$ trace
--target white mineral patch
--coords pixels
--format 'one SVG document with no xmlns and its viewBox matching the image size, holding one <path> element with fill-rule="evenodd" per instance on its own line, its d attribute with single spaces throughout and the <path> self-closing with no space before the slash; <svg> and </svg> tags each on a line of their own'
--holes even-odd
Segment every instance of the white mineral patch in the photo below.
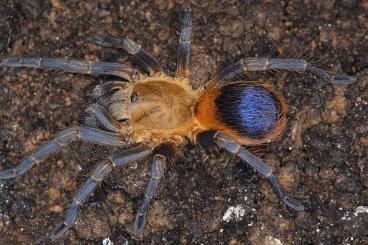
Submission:
<svg viewBox="0 0 368 245">
<path fill-rule="evenodd" d="M 283 245 L 283 243 L 278 239 L 271 236 L 267 236 L 265 240 L 265 243 L 263 244 L 268 245 Z"/>
<path fill-rule="evenodd" d="M 244 215 L 245 215 L 245 211 L 241 205 L 236 205 L 235 207 L 233 206 L 229 207 L 226 211 L 222 219 L 223 221 L 228 222 L 231 220 L 240 221 L 241 221 Z"/>
<path fill-rule="evenodd" d="M 360 214 L 364 213 L 368 213 L 368 207 L 366 206 L 358 206 L 355 211 L 354 216 L 358 216 Z"/>
<path fill-rule="evenodd" d="M 107 238 L 106 238 L 102 241 L 102 245 L 113 245 L 113 243 L 109 238 L 108 236 Z"/>
<path fill-rule="evenodd" d="M 353 218 L 358 216 L 360 214 L 368 213 L 368 207 L 366 206 L 358 206 L 355 210 L 355 211 L 352 215 L 349 211 L 345 213 L 343 217 L 342 216 L 341 220 L 345 220 L 349 221 Z"/>
</svg>

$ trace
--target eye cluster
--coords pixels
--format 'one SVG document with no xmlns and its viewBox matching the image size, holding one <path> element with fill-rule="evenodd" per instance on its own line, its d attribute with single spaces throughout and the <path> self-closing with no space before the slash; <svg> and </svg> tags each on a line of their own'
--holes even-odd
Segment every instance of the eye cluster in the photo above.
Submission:
<svg viewBox="0 0 368 245">
<path fill-rule="evenodd" d="M 136 103 L 138 100 L 138 95 L 140 95 L 136 92 L 132 92 L 131 97 L 130 95 L 130 99 L 131 103 Z"/>
</svg>

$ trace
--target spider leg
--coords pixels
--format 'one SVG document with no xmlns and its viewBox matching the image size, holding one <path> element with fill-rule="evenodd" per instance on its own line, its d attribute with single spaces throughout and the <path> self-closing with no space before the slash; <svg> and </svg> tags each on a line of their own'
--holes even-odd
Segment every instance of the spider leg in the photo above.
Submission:
<svg viewBox="0 0 368 245">
<path fill-rule="evenodd" d="M 126 65 L 116 63 L 102 62 L 82 61 L 61 59 L 55 58 L 45 58 L 23 57 L 8 57 L 10 58 L 5 58 L 1 61 L 0 66 L 11 67 L 27 67 L 43 69 L 55 69 L 67 72 L 74 73 L 96 75 L 111 75 L 115 76 L 120 77 L 129 81 L 136 79 L 138 71 Z"/>
<path fill-rule="evenodd" d="M 65 220 L 57 225 L 51 234 L 50 237 L 51 240 L 55 240 L 61 236 L 72 226 L 75 221 L 78 211 L 78 207 L 82 205 L 86 200 L 88 195 L 96 188 L 97 184 L 102 182 L 108 175 L 112 171 L 114 167 L 121 166 L 141 159 L 147 156 L 151 153 L 152 149 L 151 147 L 142 145 L 138 145 L 137 147 L 124 151 L 113 156 L 107 161 L 101 163 L 95 168 L 90 177 L 83 185 L 79 190 L 73 200 L 68 211 L 65 216 Z"/>
<path fill-rule="evenodd" d="M 97 103 L 96 103 L 89 105 L 86 110 L 85 109 L 86 115 L 85 120 L 87 124 L 91 121 L 94 122 L 95 120 L 93 119 L 97 119 L 97 121 L 106 129 L 111 132 L 119 133 L 120 132 L 120 128 L 118 123 L 112 118 L 102 106 Z"/>
<path fill-rule="evenodd" d="M 192 26 L 192 14 L 190 10 L 185 10 L 181 21 L 181 29 L 177 54 L 177 66 L 176 75 L 180 77 L 187 77 L 189 73 L 189 68 L 190 50 L 191 46 Z"/>
<path fill-rule="evenodd" d="M 86 112 L 85 117 L 85 124 L 89 127 L 98 128 L 98 120 L 103 126 L 104 121 L 108 120 L 116 127 L 108 126 L 108 130 L 115 132 L 118 132 L 117 128 L 119 128 L 118 124 L 117 124 L 116 120 L 112 119 L 110 115 L 107 112 L 105 108 L 109 106 L 110 96 L 117 90 L 124 89 L 126 86 L 126 82 L 122 81 L 107 81 L 95 86 L 91 94 L 92 100 L 96 103 L 98 107 L 92 106 L 91 108 L 87 108 L 85 112 Z M 101 116 L 97 119 L 94 112 L 100 106 L 102 113 L 96 113 Z"/>
<path fill-rule="evenodd" d="M 155 57 L 144 49 L 138 44 L 132 40 L 126 38 L 112 37 L 114 36 L 107 37 L 96 35 L 95 38 L 95 42 L 100 45 L 102 46 L 109 47 L 115 47 L 120 48 L 124 50 L 138 59 L 141 63 L 145 65 L 145 67 L 151 76 L 155 74 L 163 72 L 163 71 L 161 66 Z"/>
<path fill-rule="evenodd" d="M 16 177 L 21 175 L 28 171 L 35 164 L 45 159 L 46 157 L 74 141 L 79 140 L 91 143 L 103 145 L 114 146 L 121 146 L 126 144 L 126 142 L 122 141 L 118 135 L 100 130 L 91 128 L 75 126 L 70 128 L 66 129 L 60 133 L 53 139 L 49 141 L 43 145 L 14 168 L 5 170 L 0 172 L 0 179 L 8 179 Z"/>
<path fill-rule="evenodd" d="M 283 70 L 298 72 L 308 72 L 317 76 L 325 80 L 335 84 L 350 84 L 355 82 L 356 78 L 352 76 L 342 75 L 334 75 L 330 72 L 317 67 L 313 65 L 302 59 L 280 59 L 258 58 L 246 58 L 240 60 L 231 66 L 223 70 L 220 75 L 220 81 L 226 81 L 234 79 L 238 75 L 251 71 Z"/>
<path fill-rule="evenodd" d="M 108 94 L 111 93 L 114 88 L 124 88 L 126 84 L 125 82 L 121 81 L 107 81 L 103 83 L 95 86 L 92 92 L 91 97 L 94 99 L 98 99 L 98 98 Z"/>
<path fill-rule="evenodd" d="M 169 157 L 173 154 L 173 149 L 171 145 L 164 145 L 160 146 L 153 158 L 153 160 L 150 179 L 145 191 L 144 199 L 140 206 L 136 215 L 134 226 L 134 233 L 137 237 L 141 237 L 143 234 L 144 228 L 146 221 L 146 217 L 150 204 L 150 203 L 157 191 L 162 178 L 164 175 L 166 167 L 167 159 Z"/>
<path fill-rule="evenodd" d="M 220 147 L 236 155 L 255 169 L 260 175 L 264 177 L 269 181 L 280 200 L 282 200 L 288 207 L 297 211 L 303 211 L 304 207 L 301 203 L 293 198 L 286 195 L 281 185 L 278 183 L 277 178 L 272 169 L 269 165 L 265 164 L 262 160 L 256 157 L 243 147 L 232 139 L 223 133 L 219 132 L 214 137 L 214 142 Z"/>
</svg>

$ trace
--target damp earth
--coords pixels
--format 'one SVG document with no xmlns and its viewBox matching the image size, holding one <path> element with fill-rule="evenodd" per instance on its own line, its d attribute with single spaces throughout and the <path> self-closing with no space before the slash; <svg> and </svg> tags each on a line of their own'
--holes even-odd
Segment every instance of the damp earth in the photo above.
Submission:
<svg viewBox="0 0 368 245">
<path fill-rule="evenodd" d="M 294 73 L 257 73 L 248 75 L 247 79 L 268 81 L 281 91 L 289 105 L 287 130 L 280 139 L 262 148 L 263 158 L 276 170 L 280 181 L 290 194 L 305 203 L 306 211 L 299 213 L 286 209 L 278 200 L 268 183 L 238 159 L 221 151 L 204 151 L 194 145 L 185 145 L 180 149 L 175 163 L 170 166 L 149 212 L 144 239 L 138 241 L 131 235 L 134 218 L 149 177 L 150 161 L 138 162 L 115 171 L 94 193 L 80 210 L 75 225 L 56 244 L 128 244 L 368 244 L 368 54 L 368 0 L 318 1 L 297 0 L 291 1 L 208 1 L 166 1 L 58 0 L 42 1 L 0 0 L 0 43 L 1 57 L 12 56 L 56 57 L 117 62 L 136 65 L 135 61 L 121 50 L 100 47 L 92 42 L 94 34 L 110 33 L 131 38 L 153 53 L 169 71 L 175 70 L 176 49 L 181 9 L 189 4 L 194 14 L 194 32 L 192 66 L 194 80 L 201 82 L 211 77 L 219 70 L 243 57 L 261 56 L 303 58 L 328 70 L 357 76 L 357 83 L 346 86 L 335 86 L 309 75 Z M 68 74 L 52 71 L 0 68 L 0 171 L 12 167 L 41 144 L 66 127 L 83 122 L 83 113 L 93 86 L 111 78 Z M 56 225 L 60 222 L 76 191 L 87 177 L 94 165 L 112 153 L 111 149 L 76 143 L 35 166 L 22 177 L 0 182 L 0 244 L 49 244 L 48 236 Z"/>
</svg>

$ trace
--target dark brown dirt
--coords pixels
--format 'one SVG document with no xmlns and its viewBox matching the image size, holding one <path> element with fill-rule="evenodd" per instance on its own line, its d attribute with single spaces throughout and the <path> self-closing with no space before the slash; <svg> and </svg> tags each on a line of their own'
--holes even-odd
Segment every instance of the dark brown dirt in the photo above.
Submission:
<svg viewBox="0 0 368 245">
<path fill-rule="evenodd" d="M 242 57 L 253 56 L 288 57 L 304 58 L 332 71 L 358 75 L 358 82 L 348 86 L 334 86 L 308 75 L 276 73 L 250 74 L 250 78 L 268 80 L 281 90 L 289 104 L 289 123 L 285 134 L 280 140 L 269 145 L 265 159 L 276 169 L 282 183 L 290 194 L 301 200 L 307 207 L 306 212 L 296 213 L 282 206 L 267 183 L 250 168 L 238 160 L 223 153 L 205 153 L 195 146 L 187 145 L 181 150 L 175 164 L 171 166 L 149 213 L 144 240 L 135 240 L 132 236 L 132 223 L 146 183 L 149 177 L 150 161 L 134 164 L 113 173 L 80 210 L 76 223 L 56 244 L 102 244 L 108 238 L 115 244 L 368 244 L 368 88 L 368 0 L 318 1 L 267 1 L 244 1 L 192 1 L 191 8 L 195 14 L 194 56 L 193 61 L 196 72 L 196 79 L 200 80 Z M 170 70 L 175 69 L 175 60 L 179 14 L 182 7 L 181 2 L 169 1 L 56 0 L 46 1 L 0 0 L 0 23 L 8 22 L 11 29 L 11 40 L 9 48 L 2 52 L 2 57 L 20 55 L 24 56 L 57 57 L 132 63 L 128 55 L 118 50 L 99 47 L 89 41 L 94 34 L 109 32 L 134 39 L 151 52 Z M 48 71 L 0 68 L 0 170 L 12 167 L 43 142 L 65 127 L 83 122 L 83 114 L 92 87 L 107 78 L 99 78 Z M 49 244 L 48 236 L 56 224 L 61 221 L 76 191 L 85 179 L 93 165 L 111 153 L 109 149 L 83 144 L 73 145 L 38 165 L 21 177 L 0 182 L 0 244 Z M 7 45 L 8 24 L 0 25 L 0 50 Z M 233 217 L 227 222 L 223 220 L 226 212 L 236 209 L 242 214 L 237 218 Z"/>
</svg>

